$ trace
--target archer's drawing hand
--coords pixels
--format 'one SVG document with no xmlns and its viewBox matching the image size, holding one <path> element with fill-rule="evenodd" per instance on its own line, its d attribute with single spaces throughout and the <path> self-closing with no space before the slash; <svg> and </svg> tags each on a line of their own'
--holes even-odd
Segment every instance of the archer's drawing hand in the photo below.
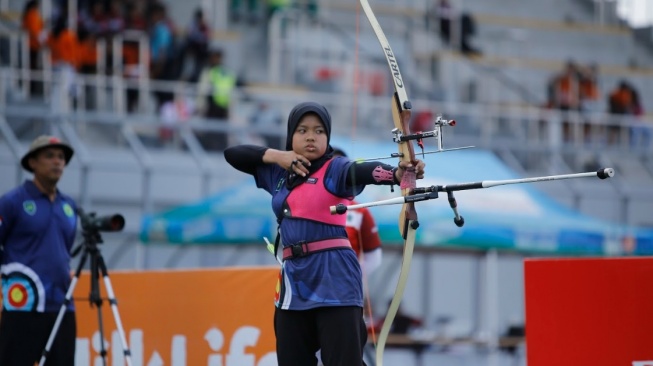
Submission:
<svg viewBox="0 0 653 366">
<path fill-rule="evenodd" d="M 309 172 L 308 168 L 311 164 L 309 160 L 305 157 L 292 151 L 287 151 L 282 154 L 278 163 L 281 167 L 291 172 L 299 175 L 305 177 Z"/>
</svg>

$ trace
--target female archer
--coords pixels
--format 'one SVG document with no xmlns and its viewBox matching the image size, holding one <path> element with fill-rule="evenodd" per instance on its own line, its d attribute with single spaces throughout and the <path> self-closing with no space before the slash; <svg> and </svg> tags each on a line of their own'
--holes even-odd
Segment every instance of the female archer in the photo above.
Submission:
<svg viewBox="0 0 653 366">
<path fill-rule="evenodd" d="M 362 348 L 368 338 L 363 320 L 363 296 L 361 267 L 347 237 L 345 227 L 346 215 L 330 215 L 329 207 L 341 203 L 347 203 L 367 185 L 398 185 L 407 170 L 411 170 L 419 180 L 424 176 L 424 163 L 418 160 L 413 164 L 401 161 L 397 167 L 377 162 L 355 163 L 345 157 L 334 157 L 330 144 L 331 118 L 325 107 L 313 102 L 305 102 L 294 107 L 289 114 L 285 151 L 249 145 L 241 145 L 226 149 L 224 153 L 227 162 L 237 169 L 253 176 L 258 187 L 272 194 L 272 208 L 278 220 L 283 262 L 275 302 L 274 323 L 278 364 L 285 366 L 317 365 L 316 350 L 321 349 L 324 366 L 348 366 L 363 365 Z"/>
</svg>

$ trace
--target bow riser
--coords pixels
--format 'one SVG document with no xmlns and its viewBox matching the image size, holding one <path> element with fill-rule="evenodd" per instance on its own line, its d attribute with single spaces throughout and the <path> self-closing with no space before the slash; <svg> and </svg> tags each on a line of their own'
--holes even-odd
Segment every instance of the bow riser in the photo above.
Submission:
<svg viewBox="0 0 653 366">
<path fill-rule="evenodd" d="M 407 131 L 408 121 L 410 121 L 411 113 L 410 109 L 401 109 L 398 93 L 395 93 L 393 98 L 392 109 L 392 114 L 395 127 L 405 132 Z M 403 239 L 406 240 L 408 233 L 409 221 L 417 222 L 417 215 L 414 207 L 414 203 L 407 203 L 402 206 L 399 218 L 399 230 Z M 407 161 L 412 163 L 415 157 L 413 144 L 409 141 L 398 142 L 398 148 L 401 155 L 400 161 Z M 410 195 L 412 187 L 402 187 L 402 196 Z"/>
</svg>

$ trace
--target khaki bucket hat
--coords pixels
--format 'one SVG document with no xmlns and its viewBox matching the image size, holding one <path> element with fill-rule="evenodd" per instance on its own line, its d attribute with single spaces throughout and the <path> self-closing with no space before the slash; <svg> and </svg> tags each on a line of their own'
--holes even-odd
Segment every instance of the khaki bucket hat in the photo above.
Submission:
<svg viewBox="0 0 653 366">
<path fill-rule="evenodd" d="M 29 159 L 41 150 L 46 148 L 53 147 L 61 148 L 64 152 L 66 166 L 68 164 L 74 153 L 74 151 L 71 146 L 54 136 L 43 135 L 38 137 L 32 142 L 28 151 L 21 160 L 21 164 L 24 169 L 30 172 L 33 172 L 29 165 Z"/>
</svg>

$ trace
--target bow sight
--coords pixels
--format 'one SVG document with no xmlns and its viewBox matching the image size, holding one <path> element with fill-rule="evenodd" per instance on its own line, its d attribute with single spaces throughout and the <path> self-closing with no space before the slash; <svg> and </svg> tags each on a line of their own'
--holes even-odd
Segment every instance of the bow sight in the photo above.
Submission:
<svg viewBox="0 0 653 366">
<path fill-rule="evenodd" d="M 422 156 L 428 154 L 472 148 L 473 146 L 469 146 L 446 149 L 443 148 L 443 139 L 442 126 L 450 126 L 452 127 L 456 125 L 456 121 L 443 119 L 441 114 L 438 116 L 434 123 L 434 130 L 423 132 L 419 131 L 413 134 L 404 135 L 396 128 L 392 130 L 393 136 L 393 141 L 397 143 L 414 140 L 422 150 Z M 425 152 L 423 141 L 424 138 L 436 138 L 437 144 L 437 150 Z"/>
<path fill-rule="evenodd" d="M 420 131 L 410 134 L 404 134 L 400 129 L 396 128 L 392 129 L 393 141 L 399 144 L 400 143 L 415 140 L 417 144 L 421 149 L 421 155 L 431 154 L 472 148 L 475 146 L 467 146 L 444 149 L 442 127 L 447 126 L 453 127 L 458 123 L 454 120 L 447 120 L 442 118 L 442 115 L 438 115 L 437 119 L 434 122 L 434 129 L 430 131 Z M 437 150 L 429 151 L 424 151 L 423 138 L 436 138 L 437 146 Z M 402 153 L 391 153 L 390 155 L 382 157 L 365 159 L 356 159 L 360 162 L 404 157 Z"/>
</svg>

